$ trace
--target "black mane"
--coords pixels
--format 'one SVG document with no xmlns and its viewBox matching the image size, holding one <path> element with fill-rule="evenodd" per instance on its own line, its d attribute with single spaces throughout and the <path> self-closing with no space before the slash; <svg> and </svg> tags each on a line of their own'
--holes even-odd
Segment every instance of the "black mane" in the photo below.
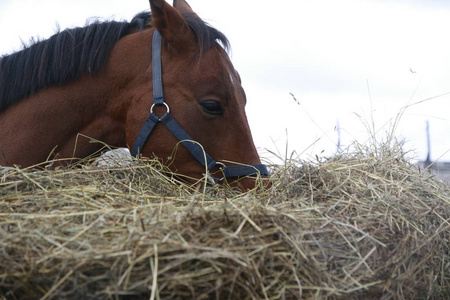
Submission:
<svg viewBox="0 0 450 300">
<path fill-rule="evenodd" d="M 85 73 L 94 73 L 100 71 L 105 64 L 108 56 L 115 45 L 121 38 L 133 32 L 142 30 L 149 26 L 152 15 L 148 12 L 142 12 L 134 17 L 130 22 L 120 22 L 114 21 L 102 22 L 96 21 L 82 28 L 67 29 L 54 35 L 46 40 L 37 42 L 16 53 L 6 56 L 0 57 L 0 111 L 12 104 L 40 90 L 53 85 L 62 85 L 78 78 Z M 228 46 L 228 40 L 222 33 L 211 27 L 198 18 L 186 15 L 184 18 L 197 37 L 198 44 L 201 52 L 214 46 L 219 41 L 226 49 Z"/>
</svg>

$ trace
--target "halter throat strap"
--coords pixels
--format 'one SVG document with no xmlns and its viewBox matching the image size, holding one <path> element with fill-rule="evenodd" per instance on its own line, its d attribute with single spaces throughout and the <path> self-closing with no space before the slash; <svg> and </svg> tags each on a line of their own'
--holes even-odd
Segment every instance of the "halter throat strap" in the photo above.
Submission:
<svg viewBox="0 0 450 300">
<path fill-rule="evenodd" d="M 219 181 L 224 178 L 231 177 L 240 177 L 254 175 L 268 175 L 268 171 L 266 165 L 260 164 L 246 165 L 226 166 L 222 163 L 218 163 L 207 154 L 199 143 L 194 141 L 189 135 L 170 114 L 169 106 L 164 102 L 163 89 L 161 58 L 162 35 L 156 29 L 153 34 L 152 47 L 152 61 L 153 83 L 153 104 L 150 110 L 150 114 L 141 129 L 131 150 L 131 154 L 135 157 L 139 156 L 151 133 L 159 122 L 162 122 L 202 166 L 211 171 L 214 167 L 219 166 L 222 170 L 224 177 L 220 179 L 213 177 L 214 181 Z M 162 105 L 166 107 L 166 112 L 162 117 L 158 117 L 153 111 L 154 106 L 160 106 Z"/>
</svg>

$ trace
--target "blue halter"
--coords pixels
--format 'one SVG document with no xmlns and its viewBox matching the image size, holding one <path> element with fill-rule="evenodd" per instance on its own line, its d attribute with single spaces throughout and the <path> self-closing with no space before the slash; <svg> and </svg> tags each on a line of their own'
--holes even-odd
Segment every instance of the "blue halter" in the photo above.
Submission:
<svg viewBox="0 0 450 300">
<path fill-rule="evenodd" d="M 150 114 L 140 131 L 132 148 L 131 153 L 135 158 L 142 150 L 151 133 L 158 123 L 162 122 L 183 145 L 202 165 L 210 171 L 217 166 L 223 171 L 223 178 L 220 179 L 212 177 L 216 182 L 224 178 L 249 176 L 254 175 L 269 175 L 266 165 L 262 164 L 244 165 L 226 166 L 213 160 L 203 149 L 199 144 L 192 139 L 189 135 L 170 114 L 169 106 L 164 102 L 162 81 L 161 52 L 162 36 L 156 29 L 153 36 L 152 53 L 153 83 L 153 98 L 154 102 L 150 110 Z M 153 112 L 154 106 L 166 106 L 166 113 L 160 118 Z"/>
</svg>

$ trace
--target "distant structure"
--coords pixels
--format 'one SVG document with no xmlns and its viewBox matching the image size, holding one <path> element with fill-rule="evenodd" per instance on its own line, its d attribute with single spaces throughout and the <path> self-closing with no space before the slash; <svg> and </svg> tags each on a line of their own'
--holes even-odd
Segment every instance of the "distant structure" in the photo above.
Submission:
<svg viewBox="0 0 450 300">
<path fill-rule="evenodd" d="M 429 171 L 430 173 L 434 175 L 439 179 L 448 184 L 450 184 L 450 162 L 445 162 L 447 161 L 442 162 L 438 161 L 433 162 L 431 159 L 431 150 L 430 131 L 429 122 L 427 119 L 426 124 L 427 147 L 427 156 L 425 161 L 420 161 L 416 164 L 420 169 Z"/>
<path fill-rule="evenodd" d="M 432 163 L 431 158 L 431 146 L 430 137 L 429 126 L 429 122 L 427 119 L 426 124 L 426 128 L 427 146 L 427 155 L 426 159 L 424 163 L 424 168 L 428 168 L 430 167 Z"/>
<path fill-rule="evenodd" d="M 337 143 L 336 154 L 340 153 L 341 151 L 341 132 L 340 127 L 339 120 L 337 120 L 336 126 L 335 128 L 337 132 L 337 136 L 338 138 Z"/>
</svg>

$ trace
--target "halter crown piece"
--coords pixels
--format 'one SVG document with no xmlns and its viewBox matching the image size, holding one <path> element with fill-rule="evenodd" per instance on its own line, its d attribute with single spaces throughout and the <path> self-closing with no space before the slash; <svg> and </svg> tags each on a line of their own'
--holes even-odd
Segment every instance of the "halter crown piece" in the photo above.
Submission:
<svg viewBox="0 0 450 300">
<path fill-rule="evenodd" d="M 216 183 L 224 178 L 233 177 L 239 177 L 255 175 L 269 175 L 266 165 L 261 164 L 226 166 L 223 163 L 217 162 L 210 157 L 197 142 L 195 142 L 170 114 L 168 105 L 164 102 L 162 80 L 161 53 L 162 36 L 156 29 L 153 34 L 152 49 L 153 87 L 153 98 L 154 102 L 150 110 L 150 114 L 140 131 L 132 148 L 131 153 L 135 158 L 142 150 L 151 133 L 158 123 L 162 122 L 183 145 L 201 165 L 210 171 L 217 166 L 223 171 L 223 178 L 219 179 L 211 176 Z M 166 112 L 162 117 L 158 117 L 153 111 L 153 107 L 162 105 L 166 107 Z"/>
</svg>

